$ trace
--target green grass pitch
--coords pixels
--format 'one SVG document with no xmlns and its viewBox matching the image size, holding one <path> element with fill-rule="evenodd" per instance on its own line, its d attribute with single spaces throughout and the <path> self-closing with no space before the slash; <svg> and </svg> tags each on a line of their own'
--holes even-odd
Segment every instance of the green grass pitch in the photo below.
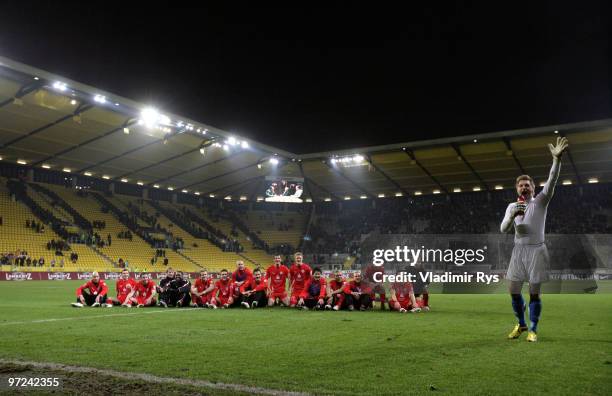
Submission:
<svg viewBox="0 0 612 396">
<path fill-rule="evenodd" d="M 315 312 L 290 309 L 226 310 L 180 309 L 70 308 L 78 281 L 38 281 L 34 282 L 0 282 L 0 358 L 69 364 L 151 374 L 164 377 L 188 378 L 318 394 L 370 395 L 377 394 L 567 394 L 608 394 L 612 388 L 612 293 L 544 295 L 538 342 L 531 345 L 524 338 L 512 341 L 505 339 L 514 324 L 509 297 L 503 294 L 473 295 L 431 294 L 431 313 L 403 314 L 384 312 Z"/>
</svg>

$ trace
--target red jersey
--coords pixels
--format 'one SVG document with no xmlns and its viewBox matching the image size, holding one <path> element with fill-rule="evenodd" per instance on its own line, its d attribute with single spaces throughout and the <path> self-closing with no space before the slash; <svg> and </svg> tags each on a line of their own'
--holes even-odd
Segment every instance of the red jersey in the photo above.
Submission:
<svg viewBox="0 0 612 396">
<path fill-rule="evenodd" d="M 147 299 L 152 295 L 156 288 L 156 286 L 155 282 L 149 279 L 146 283 L 138 282 L 136 284 L 136 290 L 138 294 L 138 296 L 143 297 Z"/>
<path fill-rule="evenodd" d="M 354 280 L 345 283 L 343 289 L 344 293 L 345 293 L 349 294 L 353 292 L 364 293 L 371 293 L 371 289 L 367 283 L 363 281 L 363 280 L 358 283 Z"/>
<path fill-rule="evenodd" d="M 293 263 L 290 269 L 290 280 L 292 284 L 293 290 L 300 291 L 304 289 L 306 282 L 310 280 L 312 275 L 312 270 L 309 265 L 303 263 L 300 265 Z"/>
<path fill-rule="evenodd" d="M 232 273 L 232 278 L 233 282 L 245 282 L 252 278 L 252 271 L 248 268 L 244 267 L 246 268 L 242 271 L 238 269 Z"/>
<path fill-rule="evenodd" d="M 197 278 L 193 286 L 197 291 L 198 293 L 202 293 L 202 292 L 210 287 L 213 283 L 213 279 L 211 278 L 204 280 L 200 278 Z"/>
<path fill-rule="evenodd" d="M 317 282 L 314 278 L 309 279 L 306 283 L 302 292 L 301 297 L 306 298 L 310 298 L 317 299 L 326 297 L 326 290 L 327 284 L 324 278 L 321 277 Z"/>
<path fill-rule="evenodd" d="M 284 292 L 285 290 L 286 281 L 290 274 L 289 270 L 286 266 L 281 264 L 280 266 L 273 265 L 268 268 L 266 272 L 267 278 L 271 279 L 271 285 L 273 292 L 278 293 Z"/>
<path fill-rule="evenodd" d="M 100 279 L 97 284 L 90 280 L 76 289 L 76 296 L 82 296 L 83 289 L 88 289 L 91 295 L 104 295 L 108 293 L 108 288 L 104 281 Z"/>
<path fill-rule="evenodd" d="M 117 296 L 127 296 L 131 291 L 136 289 L 136 282 L 132 279 L 122 280 L 124 279 L 119 279 L 116 284 Z"/>
<path fill-rule="evenodd" d="M 215 284 L 215 288 L 212 295 L 216 295 L 218 291 L 219 293 L 219 297 L 222 298 L 226 299 L 232 296 L 232 293 L 233 283 L 230 278 L 225 281 L 224 282 L 222 279 L 218 279 Z"/>
<path fill-rule="evenodd" d="M 392 285 L 392 289 L 395 293 L 395 298 L 396 296 L 397 301 L 401 303 L 410 301 L 410 294 L 413 293 L 413 288 L 412 283 L 408 282 L 402 283 L 395 283 Z"/>
<path fill-rule="evenodd" d="M 378 273 L 381 275 L 378 275 L 379 280 L 382 279 L 382 275 L 384 274 L 384 270 L 383 266 L 376 266 L 372 264 L 371 264 L 366 267 L 366 268 L 364 272 L 364 279 L 370 282 L 374 282 L 374 274 Z"/>
<path fill-rule="evenodd" d="M 247 281 L 240 287 L 240 291 L 243 292 L 250 290 L 252 290 L 256 292 L 259 291 L 263 291 L 267 289 L 267 278 L 263 277 L 262 277 L 258 283 L 255 279 L 256 278 L 251 278 Z"/>
<path fill-rule="evenodd" d="M 329 288 L 330 292 L 337 291 L 335 290 L 343 289 L 344 283 L 345 283 L 345 279 L 344 278 L 339 281 L 336 280 L 336 278 L 334 278 L 329 281 Z"/>
</svg>

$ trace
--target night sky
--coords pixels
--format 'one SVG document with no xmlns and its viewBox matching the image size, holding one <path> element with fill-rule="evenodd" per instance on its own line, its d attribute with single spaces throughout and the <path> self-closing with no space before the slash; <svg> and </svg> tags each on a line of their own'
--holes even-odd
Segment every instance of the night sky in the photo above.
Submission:
<svg viewBox="0 0 612 396">
<path fill-rule="evenodd" d="M 126 9 L 123 2 L 75 3 L 53 2 L 30 3 L 21 1 L 5 4 L 0 11 L 0 55 L 139 101 L 293 152 L 302 153 L 591 120 L 612 117 L 612 51 L 608 21 L 609 9 L 596 2 L 579 2 L 574 9 L 556 2 L 505 3 L 505 7 L 484 8 L 465 2 L 453 6 L 442 1 L 435 9 L 421 2 L 413 8 L 352 8 L 351 3 L 317 8 L 290 6 L 245 6 L 232 2 L 225 6 L 174 9 L 144 1 L 138 9 Z"/>
</svg>

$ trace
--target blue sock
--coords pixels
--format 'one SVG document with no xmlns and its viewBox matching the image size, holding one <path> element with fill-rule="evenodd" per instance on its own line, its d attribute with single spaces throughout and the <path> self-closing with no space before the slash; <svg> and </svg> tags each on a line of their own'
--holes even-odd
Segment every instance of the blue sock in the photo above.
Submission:
<svg viewBox="0 0 612 396">
<path fill-rule="evenodd" d="M 531 296 L 529 306 L 529 316 L 531 324 L 530 329 L 531 331 L 536 332 L 538 323 L 542 309 L 542 304 L 539 296 Z"/>
<path fill-rule="evenodd" d="M 519 322 L 519 326 L 524 327 L 526 327 L 525 319 L 524 315 L 525 309 L 525 304 L 523 298 L 521 294 L 513 294 L 511 295 L 512 299 L 512 305 L 515 315 Z"/>
</svg>

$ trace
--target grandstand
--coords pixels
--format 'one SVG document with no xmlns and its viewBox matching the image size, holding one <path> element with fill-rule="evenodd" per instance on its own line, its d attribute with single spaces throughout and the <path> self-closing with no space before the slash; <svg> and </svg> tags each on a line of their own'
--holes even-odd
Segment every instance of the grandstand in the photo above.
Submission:
<svg viewBox="0 0 612 396">
<path fill-rule="evenodd" d="M 120 260 L 136 270 L 164 270 L 163 260 L 153 260 L 161 247 L 170 266 L 183 270 L 234 268 L 236 260 L 243 260 L 252 267 L 269 264 L 273 254 L 288 254 L 302 248 L 316 264 L 348 266 L 358 263 L 359 243 L 363 235 L 374 233 L 497 233 L 498 223 L 507 202 L 514 199 L 514 178 L 520 174 L 531 174 L 538 185 L 546 178 L 550 161 L 546 147 L 557 135 L 567 136 L 571 143 L 569 154 L 564 157 L 558 193 L 549 210 L 561 213 L 549 219 L 549 232 L 611 233 L 610 190 L 612 179 L 612 119 L 319 153 L 293 153 L 246 139 L 179 115 L 166 113 L 122 97 L 4 58 L 0 58 L 0 169 L 1 175 L 0 202 L 4 223 L 0 228 L 0 253 L 25 250 L 33 257 L 44 256 L 48 271 L 53 253 L 45 248 L 50 239 L 64 239 L 79 256 L 77 263 L 65 261 L 66 269 L 118 271 Z M 263 202 L 266 177 L 275 175 L 304 179 L 304 204 Z M 26 218 L 50 223 L 42 235 L 25 228 Z M 8 188 L 9 179 L 23 188 L 24 200 L 14 201 Z M 582 219 L 578 223 L 564 207 L 579 208 Z M 93 222 L 105 222 L 103 229 L 92 228 Z M 129 231 L 132 239 L 118 237 Z M 113 243 L 106 243 L 109 233 Z"/>
</svg>

